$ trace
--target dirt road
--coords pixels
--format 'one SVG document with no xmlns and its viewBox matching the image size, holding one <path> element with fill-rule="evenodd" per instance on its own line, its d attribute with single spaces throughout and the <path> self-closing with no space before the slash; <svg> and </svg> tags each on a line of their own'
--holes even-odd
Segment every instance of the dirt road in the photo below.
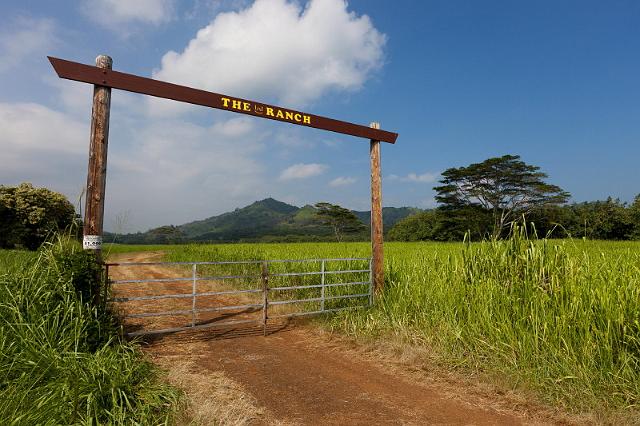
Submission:
<svg viewBox="0 0 640 426">
<path fill-rule="evenodd" d="M 425 425 L 489 425 L 556 424 L 550 417 L 524 409 L 525 403 L 514 409 L 514 398 L 480 395 L 466 384 L 436 380 L 429 371 L 410 372 L 393 359 L 372 355 L 340 338 L 333 338 L 310 326 L 281 324 L 264 338 L 261 328 L 211 329 L 167 335 L 148 341 L 145 348 L 150 358 L 167 370 L 171 381 L 184 389 L 190 401 L 182 422 L 212 425 L 214 417 L 224 424 L 369 425 L 380 424 Z M 118 268 L 112 271 L 112 278 L 176 277 L 176 271 L 161 266 L 146 266 L 141 268 Z M 118 256 L 115 260 L 141 262 L 159 259 L 160 253 L 140 253 Z M 177 292 L 171 283 L 162 283 L 164 290 Z M 119 295 L 130 294 L 134 290 L 121 291 Z M 157 301 L 157 307 L 164 309 L 163 302 Z"/>
</svg>

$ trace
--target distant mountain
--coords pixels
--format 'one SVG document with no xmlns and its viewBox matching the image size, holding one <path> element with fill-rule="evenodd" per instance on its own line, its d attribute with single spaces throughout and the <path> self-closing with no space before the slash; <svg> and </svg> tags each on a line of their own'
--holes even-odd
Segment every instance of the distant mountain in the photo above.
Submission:
<svg viewBox="0 0 640 426">
<path fill-rule="evenodd" d="M 332 240 L 334 235 L 328 226 L 320 225 L 315 219 L 315 207 L 308 205 L 300 208 L 271 198 L 268 198 L 230 212 L 177 226 L 172 225 L 155 228 L 143 233 L 107 236 L 107 241 L 115 237 L 116 242 L 135 244 L 154 244 L 196 242 L 278 241 L 309 241 Z M 383 210 L 383 222 L 386 231 L 398 221 L 408 216 L 418 213 L 420 209 L 406 207 L 398 208 L 386 206 Z M 355 215 L 368 227 L 370 222 L 370 211 L 354 211 Z M 354 240 L 368 240 L 368 230 L 359 234 L 350 236 Z"/>
</svg>

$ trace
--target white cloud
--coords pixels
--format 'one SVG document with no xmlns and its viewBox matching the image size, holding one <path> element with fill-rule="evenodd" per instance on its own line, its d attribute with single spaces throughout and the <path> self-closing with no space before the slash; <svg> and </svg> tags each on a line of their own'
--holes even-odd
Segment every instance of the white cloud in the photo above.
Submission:
<svg viewBox="0 0 640 426">
<path fill-rule="evenodd" d="M 174 9 L 174 0 L 85 0 L 81 8 L 84 14 L 93 21 L 110 29 L 124 31 L 125 35 L 129 33 L 125 26 L 129 24 L 147 24 L 158 25 L 169 21 L 173 15 Z"/>
<path fill-rule="evenodd" d="M 129 229 L 138 229 L 170 223 L 178 224 L 224 212 L 264 197 L 269 192 L 268 183 L 264 176 L 265 168 L 261 162 L 263 146 L 261 136 L 253 126 L 252 121 L 244 118 L 235 118 L 207 127 L 180 120 L 152 120 L 140 128 L 136 126 L 129 128 L 127 134 L 119 135 L 120 140 L 130 139 L 131 147 L 111 155 L 108 188 L 111 205 L 106 208 L 112 218 L 122 211 L 131 210 Z"/>
<path fill-rule="evenodd" d="M 114 218 L 127 211 L 131 213 L 126 226 L 128 230 L 141 230 L 161 224 L 185 222 L 219 213 L 264 197 L 269 193 L 268 183 L 264 177 L 265 169 L 262 164 L 263 136 L 252 120 L 244 117 L 235 117 L 230 120 L 217 122 L 210 126 L 202 126 L 180 120 L 153 120 L 137 121 L 117 120 L 118 126 L 111 126 L 107 179 L 106 225 L 110 225 Z M 26 181 L 62 192 L 73 202 L 77 201 L 86 180 L 89 134 L 89 120 L 76 119 L 72 113 L 55 111 L 42 105 L 33 103 L 0 103 L 0 183 L 12 185 Z M 115 110 L 111 117 L 120 115 L 122 111 Z"/>
<path fill-rule="evenodd" d="M 19 65 L 27 58 L 42 54 L 58 42 L 55 33 L 55 25 L 53 20 L 47 19 L 18 18 L 0 33 L 0 72 L 13 68 Z"/>
<path fill-rule="evenodd" d="M 410 182 L 429 183 L 435 182 L 437 175 L 430 173 L 427 173 L 429 172 L 418 175 L 416 173 L 412 173 L 408 174 L 406 178 L 404 178 L 405 180 Z"/>
<path fill-rule="evenodd" d="M 0 158 L 0 165 L 4 168 L 16 166 L 6 159 L 11 156 L 26 156 L 35 151 L 40 152 L 59 152 L 67 154 L 87 153 L 89 140 L 88 126 L 75 120 L 70 120 L 68 116 L 62 113 L 34 103 L 0 103 L 0 150 L 3 154 Z"/>
<path fill-rule="evenodd" d="M 35 103 L 0 103 L 0 166 L 0 184 L 13 185 L 26 181 L 38 186 L 44 186 L 66 194 L 72 202 L 76 202 L 86 179 L 89 132 L 88 124 L 74 119 L 64 114 Z"/>
<path fill-rule="evenodd" d="M 436 181 L 438 176 L 437 174 L 429 173 L 427 172 L 422 174 L 412 173 L 407 174 L 409 175 L 404 176 L 400 176 L 393 174 L 389 175 L 386 179 L 393 181 L 395 180 L 403 182 L 428 183 L 432 183 Z"/>
<path fill-rule="evenodd" d="M 228 94 L 266 100 L 272 98 L 292 106 L 300 106 L 316 99 L 329 90 L 358 90 L 371 74 L 382 65 L 385 36 L 375 29 L 367 15 L 360 16 L 348 11 L 344 0 L 311 0 L 303 10 L 298 3 L 286 0 L 257 0 L 249 7 L 240 11 L 220 13 L 208 26 L 201 29 L 182 52 L 170 51 L 164 55 L 160 69 L 153 74 L 155 78 Z"/>
<path fill-rule="evenodd" d="M 338 177 L 329 182 L 329 186 L 333 187 L 337 187 L 350 185 L 355 183 L 356 179 L 352 177 Z"/>
<path fill-rule="evenodd" d="M 433 198 L 428 198 L 421 201 L 420 202 L 420 207 L 430 209 L 437 207 L 437 201 Z"/>
<path fill-rule="evenodd" d="M 303 179 L 319 175 L 323 173 L 327 170 L 328 166 L 323 164 L 312 163 L 308 164 L 300 163 L 291 166 L 282 171 L 279 178 L 280 180 L 284 180 Z"/>
</svg>

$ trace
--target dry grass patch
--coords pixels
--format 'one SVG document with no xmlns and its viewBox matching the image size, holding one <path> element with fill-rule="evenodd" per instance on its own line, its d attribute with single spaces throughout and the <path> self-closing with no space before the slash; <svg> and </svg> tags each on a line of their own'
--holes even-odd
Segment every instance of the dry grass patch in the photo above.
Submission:
<svg viewBox="0 0 640 426">
<path fill-rule="evenodd" d="M 185 405 L 178 418 L 178 424 L 201 425 L 250 425 L 264 416 L 264 411 L 253 396 L 244 390 L 242 386 L 229 378 L 219 371 L 210 371 L 197 368 L 194 357 L 179 355 L 153 356 L 155 363 L 166 370 L 169 383 L 181 389 L 186 397 Z"/>
</svg>

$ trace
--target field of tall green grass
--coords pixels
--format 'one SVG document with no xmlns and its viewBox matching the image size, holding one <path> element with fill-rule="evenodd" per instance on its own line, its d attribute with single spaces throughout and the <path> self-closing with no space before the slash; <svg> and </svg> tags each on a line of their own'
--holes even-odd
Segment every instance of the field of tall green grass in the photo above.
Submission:
<svg viewBox="0 0 640 426">
<path fill-rule="evenodd" d="M 77 244 L 60 239 L 53 243 L 47 244 L 38 252 L 0 250 L 0 425 L 72 424 L 169 424 L 178 405 L 179 393 L 161 382 L 155 367 L 144 359 L 137 345 L 119 338 L 118 325 L 105 309 L 92 307 L 89 301 L 94 277 L 93 258 Z"/>
<path fill-rule="evenodd" d="M 622 410 L 637 414 L 640 403 L 640 243 L 528 239 L 523 230 L 517 230 L 509 241 L 473 243 L 386 243 L 385 248 L 386 289 L 373 308 L 347 312 L 328 319 L 330 326 L 350 335 L 375 339 L 393 336 L 410 344 L 427 345 L 437 353 L 440 361 L 450 367 L 506 378 L 513 386 L 535 391 L 546 402 L 578 411 Z M 368 256 L 370 251 L 368 243 L 295 243 L 291 244 L 249 244 L 172 246 L 166 257 L 175 261 L 247 260 Z M 298 271 L 306 267 L 298 264 Z"/>
</svg>

